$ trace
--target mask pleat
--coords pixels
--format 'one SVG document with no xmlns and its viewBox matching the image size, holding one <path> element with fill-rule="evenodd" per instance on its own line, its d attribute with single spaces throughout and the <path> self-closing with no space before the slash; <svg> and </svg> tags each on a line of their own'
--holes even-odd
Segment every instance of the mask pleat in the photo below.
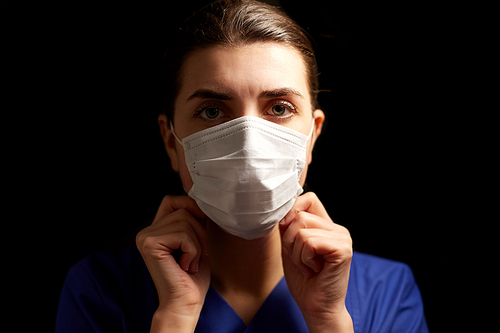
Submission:
<svg viewBox="0 0 500 333">
<path fill-rule="evenodd" d="M 252 239 L 262 236 L 275 226 L 289 211 L 302 191 L 299 180 L 306 163 L 306 144 L 310 137 L 286 127 L 255 117 L 241 117 L 199 132 L 182 139 L 187 167 L 193 181 L 189 194 L 195 200 L 202 211 L 223 229 L 232 234 L 247 239 Z"/>
</svg>

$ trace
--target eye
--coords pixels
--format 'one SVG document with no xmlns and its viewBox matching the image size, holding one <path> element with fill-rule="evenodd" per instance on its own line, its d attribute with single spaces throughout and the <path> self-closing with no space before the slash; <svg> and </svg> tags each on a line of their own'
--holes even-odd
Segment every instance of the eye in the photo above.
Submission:
<svg viewBox="0 0 500 333">
<path fill-rule="evenodd" d="M 287 110 L 285 106 L 280 104 L 272 106 L 272 111 L 274 115 L 278 116 L 282 116 Z"/>
<path fill-rule="evenodd" d="M 296 110 L 295 106 L 288 102 L 284 101 L 280 101 L 273 103 L 270 107 L 268 114 L 270 115 L 284 118 L 292 116 L 295 112 Z"/>
<path fill-rule="evenodd" d="M 209 107 L 204 110 L 204 115 L 209 119 L 214 119 L 218 117 L 220 113 L 220 109 L 215 107 Z"/>
<path fill-rule="evenodd" d="M 208 103 L 206 104 L 200 105 L 194 113 L 195 116 L 200 118 L 203 120 L 214 120 L 224 116 L 224 112 L 220 105 L 216 103 Z"/>
</svg>

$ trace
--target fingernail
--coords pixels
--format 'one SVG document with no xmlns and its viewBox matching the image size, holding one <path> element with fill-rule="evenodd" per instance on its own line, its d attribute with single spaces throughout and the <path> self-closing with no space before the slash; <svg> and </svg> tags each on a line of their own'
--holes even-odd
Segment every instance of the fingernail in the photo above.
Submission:
<svg viewBox="0 0 500 333">
<path fill-rule="evenodd" d="M 195 268 L 195 272 L 198 272 L 199 270 L 199 262 L 197 262 Z"/>
<path fill-rule="evenodd" d="M 285 223 L 285 218 L 281 219 L 283 220 L 280 220 L 279 224 L 281 225 Z"/>
</svg>

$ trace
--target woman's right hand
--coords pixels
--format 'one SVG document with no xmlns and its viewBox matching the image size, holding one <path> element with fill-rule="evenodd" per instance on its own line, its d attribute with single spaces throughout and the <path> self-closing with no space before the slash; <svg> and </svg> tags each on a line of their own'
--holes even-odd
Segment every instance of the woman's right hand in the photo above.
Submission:
<svg viewBox="0 0 500 333">
<path fill-rule="evenodd" d="M 157 289 L 159 300 L 159 306 L 153 318 L 151 332 L 194 332 L 210 283 L 210 275 L 208 255 L 207 237 L 205 228 L 207 219 L 206 215 L 201 211 L 193 199 L 186 196 L 166 196 L 163 200 L 152 224 L 139 232 L 136 238 L 136 243 Z M 173 255 L 175 250 L 183 251 L 178 263 Z"/>
</svg>

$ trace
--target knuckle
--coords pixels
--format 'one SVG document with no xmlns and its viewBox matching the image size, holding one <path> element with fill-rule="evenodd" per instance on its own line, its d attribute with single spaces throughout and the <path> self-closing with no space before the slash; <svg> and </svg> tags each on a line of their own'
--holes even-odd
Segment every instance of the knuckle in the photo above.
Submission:
<svg viewBox="0 0 500 333">
<path fill-rule="evenodd" d="M 335 224 L 335 226 L 332 231 L 333 232 L 338 235 L 340 235 L 349 239 L 352 241 L 350 232 L 349 231 L 347 228 L 341 225 L 337 224 Z"/>
<path fill-rule="evenodd" d="M 176 196 L 170 195 L 165 195 L 163 199 L 165 201 L 172 201 L 175 197 Z"/>
<path fill-rule="evenodd" d="M 184 229 L 185 230 L 180 230 L 171 235 L 175 236 L 178 239 L 182 241 L 191 241 L 192 239 L 191 233 L 188 230 Z"/>
<path fill-rule="evenodd" d="M 294 222 L 302 229 L 308 228 L 307 227 L 307 216 L 306 212 L 302 211 L 299 212 L 298 211 Z"/>
<path fill-rule="evenodd" d="M 305 201 L 311 203 L 317 201 L 318 199 L 317 195 L 314 192 L 310 191 L 312 192 L 308 192 L 302 195 L 300 198 Z"/>
<path fill-rule="evenodd" d="M 346 258 L 350 258 L 353 256 L 353 252 L 352 243 L 348 242 L 339 247 L 338 252 L 341 257 Z"/>
<path fill-rule="evenodd" d="M 184 208 L 181 208 L 172 213 L 173 214 L 174 214 L 176 220 L 185 224 L 188 224 L 195 219 L 188 209 Z"/>
<path fill-rule="evenodd" d="M 155 248 L 156 246 L 156 242 L 155 237 L 149 236 L 143 236 L 142 238 L 141 236 L 141 241 L 138 245 L 139 250 L 143 253 L 148 253 L 152 252 Z"/>
<path fill-rule="evenodd" d="M 311 240 L 312 239 L 308 237 L 309 231 L 307 229 L 303 228 L 298 230 L 296 239 L 300 239 L 309 244 L 309 243 Z"/>
<path fill-rule="evenodd" d="M 144 242 L 146 231 L 145 233 L 145 229 L 142 230 L 137 233 L 137 234 L 135 239 L 137 247 L 139 248 L 141 247 L 143 242 Z"/>
<path fill-rule="evenodd" d="M 348 259 L 352 258 L 353 254 L 353 252 L 352 247 L 344 247 L 341 251 L 341 256 L 346 259 Z"/>
<path fill-rule="evenodd" d="M 315 192 L 309 191 L 311 192 L 307 192 L 304 196 L 306 196 L 308 199 L 313 200 L 317 199 L 318 198 Z"/>
<path fill-rule="evenodd" d="M 135 239 L 136 246 L 139 248 L 139 247 L 142 242 L 142 235 L 140 231 L 136 236 Z"/>
<path fill-rule="evenodd" d="M 162 200 L 160 204 L 160 207 L 166 206 L 170 206 L 169 205 L 173 200 L 173 196 L 171 195 L 165 195 Z"/>
<path fill-rule="evenodd" d="M 312 237 L 308 237 L 305 232 L 301 233 L 301 237 L 304 244 L 306 246 L 310 248 L 314 248 L 316 244 L 316 238 Z"/>
<path fill-rule="evenodd" d="M 175 221 L 181 220 L 185 220 L 187 216 L 188 213 L 187 212 L 184 208 L 181 208 L 174 211 L 175 212 L 170 213 L 171 218 L 177 220 Z"/>
<path fill-rule="evenodd" d="M 340 230 L 350 238 L 351 238 L 351 235 L 349 231 L 346 227 L 342 226 L 340 226 Z"/>
</svg>

